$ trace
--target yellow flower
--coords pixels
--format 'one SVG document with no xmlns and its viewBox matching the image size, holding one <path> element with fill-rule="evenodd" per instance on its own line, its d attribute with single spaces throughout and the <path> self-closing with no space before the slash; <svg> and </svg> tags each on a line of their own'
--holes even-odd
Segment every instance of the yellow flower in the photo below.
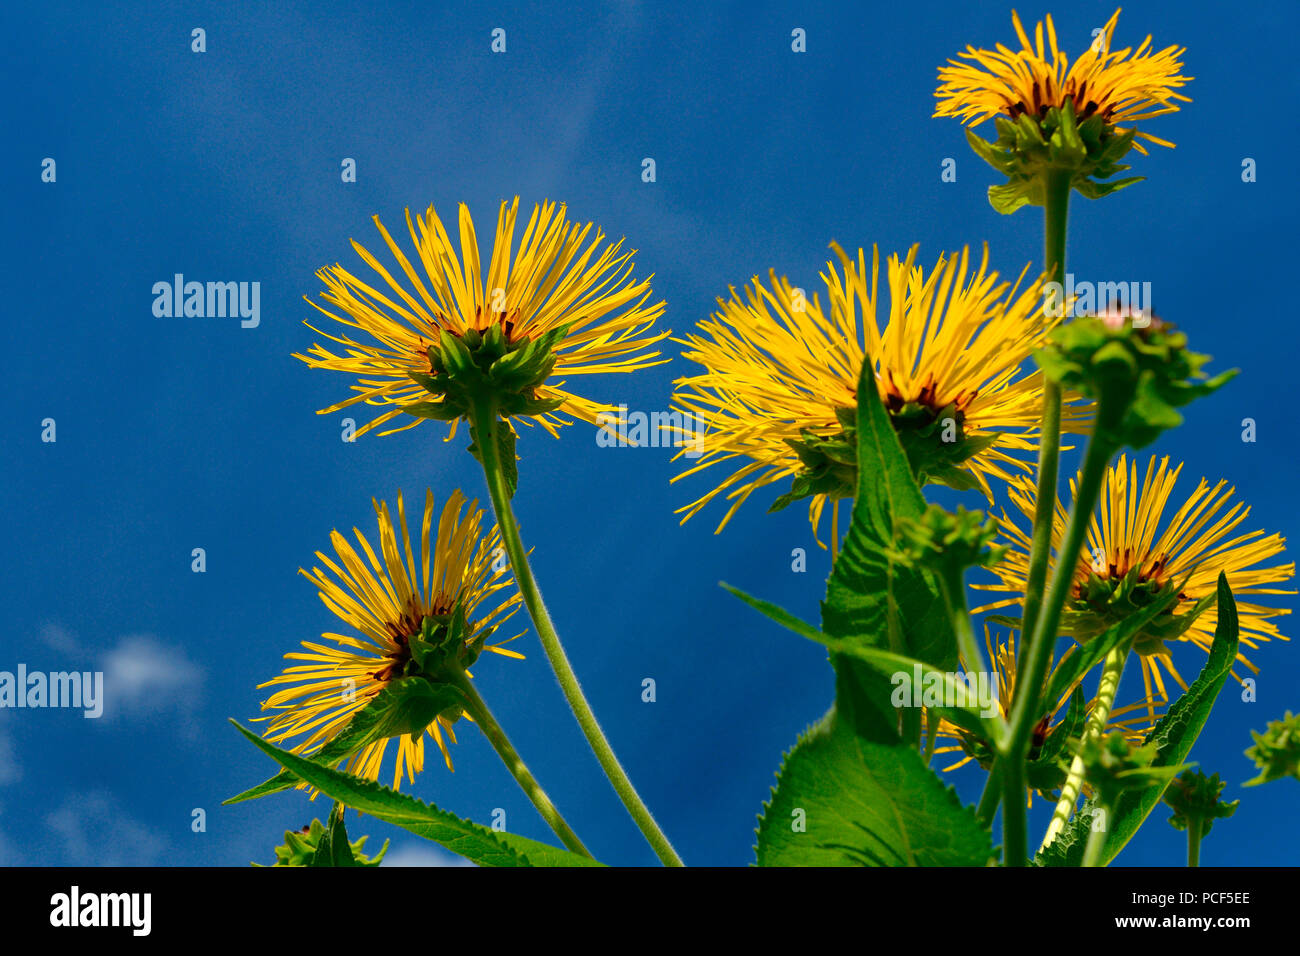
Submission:
<svg viewBox="0 0 1300 956">
<path fill-rule="evenodd" d="M 1093 44 L 1072 63 L 1058 48 L 1052 17 L 1046 16 L 1046 48 L 1043 23 L 1037 24 L 1032 46 L 1017 14 L 1011 16 L 1022 49 L 1014 51 L 999 43 L 994 51 L 970 47 L 940 70 L 935 117 L 952 116 L 974 125 L 999 115 L 1013 120 L 1025 113 L 1042 120 L 1049 108 L 1071 103 L 1079 123 L 1099 113 L 1109 128 L 1136 123 L 1179 110 L 1178 102 L 1191 102 L 1177 91 L 1193 78 L 1181 75 L 1183 48 L 1171 46 L 1153 53 L 1149 35 L 1137 49 L 1112 50 L 1113 34 L 1120 10 L 1116 10 Z M 1165 147 L 1173 144 L 1139 130 L 1137 136 Z"/>
<path fill-rule="evenodd" d="M 459 205 L 459 254 L 433 207 L 413 221 L 408 209 L 407 226 L 418 257 L 414 265 L 375 216 L 375 223 L 408 284 L 404 284 L 355 240 L 351 245 L 381 281 L 377 288 L 338 265 L 317 271 L 326 288 L 320 297 L 338 313 L 307 300 L 328 318 L 365 333 L 369 342 L 310 328 L 344 348 L 340 355 L 318 344 L 297 357 L 312 367 L 341 371 L 357 377 L 353 396 L 319 411 L 324 415 L 360 402 L 384 409 L 356 432 L 360 435 L 403 415 L 403 406 L 435 400 L 412 376 L 431 373 L 428 351 L 445 331 L 457 337 L 499 325 L 509 346 L 517 347 L 564 326 L 569 328 L 554 348 L 556 360 L 547 382 L 536 387 L 535 399 L 562 402 L 557 410 L 591 423 L 614 408 L 576 395 L 564 388 L 568 376 L 631 371 L 657 364 L 658 352 L 643 351 L 670 333 L 650 333 L 664 303 L 646 304 L 651 294 L 649 280 L 633 281 L 633 251 L 620 252 L 623 240 L 608 246 L 602 231 L 566 220 L 565 206 L 549 202 L 534 208 L 515 250 L 514 245 L 519 199 L 501 205 L 485 282 L 475 230 L 467 206 Z M 526 416 L 557 436 L 557 426 L 571 423 L 556 411 Z M 422 417 L 413 417 L 409 423 L 380 433 L 389 434 L 420 424 Z M 453 419 L 450 438 L 459 422 Z"/>
<path fill-rule="evenodd" d="M 734 293 L 710 319 L 697 323 L 703 334 L 686 337 L 684 356 L 704 367 L 703 373 L 678 379 L 673 405 L 697 420 L 702 432 L 680 454 L 693 454 L 699 460 L 674 481 L 738 457 L 745 462 L 716 487 L 685 508 L 683 522 L 723 493 L 732 503 L 716 530 L 720 531 L 753 491 L 786 478 L 808 481 L 807 446 L 831 449 L 846 437 L 844 417 L 857 409 L 856 389 L 864 358 L 871 355 L 880 392 L 905 443 L 934 452 L 964 446 L 972 451 L 964 460 L 948 462 L 948 484 L 958 470 L 990 497 L 989 476 L 1006 480 L 1025 463 L 1010 453 L 1034 451 L 1042 398 L 1042 373 L 1021 374 L 1021 366 L 1056 323 L 1039 309 L 1041 279 L 1020 288 L 1024 271 L 1014 285 L 988 270 L 988 250 L 975 268 L 967 250 L 941 257 L 929 272 L 916 264 L 917 246 L 904 259 L 888 258 L 889 301 L 883 331 L 878 318 L 879 253 L 874 249 L 869 271 L 862 249 L 855 261 L 833 242 L 841 270 L 830 262 L 822 276 L 828 290 L 827 308 L 772 272 L 766 287 L 756 276 L 743 299 Z M 810 497 L 810 519 L 815 531 L 826 502 L 853 495 L 852 458 L 836 488 L 814 482 L 794 497 Z M 1071 405 L 1063 416 L 1069 429 L 1078 430 L 1078 417 Z"/>
<path fill-rule="evenodd" d="M 997 701 L 1003 718 L 1009 718 L 1016 684 L 1016 640 L 1013 632 L 995 647 L 989 628 L 985 624 L 985 646 L 996 680 Z M 1148 696 L 1143 700 L 1111 709 L 1106 726 L 1107 732 L 1122 732 L 1131 742 L 1140 743 L 1155 725 L 1157 703 Z M 936 742 L 945 742 L 935 748 L 935 755 L 960 754 L 958 761 L 943 768 L 945 772 L 957 769 L 975 760 L 988 765 L 993 755 L 971 741 L 968 734 L 944 718 L 936 731 Z M 1072 685 L 1054 705 L 1051 711 L 1043 716 L 1034 729 L 1032 759 L 1043 745 L 1049 735 L 1056 731 L 1068 709 L 1069 700 L 1074 690 Z M 1031 778 L 1030 804 L 1034 788 L 1047 792 L 1061 785 L 1034 787 L 1034 783 L 1049 783 L 1053 781 Z M 1095 705 L 1095 700 L 1086 703 L 1085 714 L 1090 713 Z M 1044 768 L 1043 773 L 1054 773 L 1052 769 Z"/>
<path fill-rule="evenodd" d="M 1225 572 L 1235 597 L 1295 594 L 1274 586 L 1294 577 L 1294 563 L 1256 567 L 1284 552 L 1286 542 L 1279 534 L 1234 533 L 1251 512 L 1241 501 L 1227 506 L 1235 490 L 1222 480 L 1212 487 L 1203 479 L 1159 532 L 1159 526 L 1182 466 L 1170 469 L 1168 458 L 1150 460 L 1140 485 L 1137 465 L 1122 457 L 1109 470 L 1074 576 L 1074 586 L 1062 614 L 1062 632 L 1085 642 L 1170 583 L 1180 587 L 1176 604 L 1140 633 L 1135 642 L 1149 696 L 1167 702 L 1162 666 L 1184 690 L 1187 685 L 1174 666 L 1168 645 L 1173 642 L 1192 643 L 1206 652 L 1212 644 L 1218 609 L 1209 606 L 1189 627 L 1177 619 L 1203 598 L 1215 593 L 1219 572 Z M 1004 512 L 1001 521 L 1010 549 L 993 570 L 1001 584 L 973 586 L 985 590 L 1019 592 L 1017 596 L 978 608 L 976 612 L 1023 604 L 1031 537 Z M 1290 610 L 1238 602 L 1240 641 L 1249 649 L 1271 639 L 1286 640 L 1272 619 Z M 1008 490 L 1012 503 L 1032 526 L 1036 488 L 1028 479 L 1017 479 Z M 1067 517 L 1065 507 L 1057 501 L 1053 531 L 1053 547 L 1060 549 Z M 1241 653 L 1236 659 L 1255 673 L 1259 670 Z"/>
<path fill-rule="evenodd" d="M 283 674 L 259 686 L 291 685 L 272 694 L 261 708 L 276 711 L 264 736 L 274 743 L 307 734 L 292 748 L 295 753 L 311 755 L 332 738 L 394 678 L 402 676 L 411 660 L 410 639 L 420 634 L 426 617 L 451 615 L 458 607 L 465 620 L 466 647 L 472 657 L 479 649 L 518 659 L 523 656 L 498 645 L 483 645 L 493 630 L 511 616 L 520 600 L 507 570 L 493 567 L 501 545 L 497 528 L 482 536 L 483 510 L 457 490 L 449 498 L 441 511 L 435 537 L 431 538 L 435 502 L 431 491 L 426 494 L 418 568 L 399 491 L 395 523 L 386 503 L 374 502 L 378 520 L 380 549 L 378 554 L 360 530 L 354 529 L 360 552 L 337 530 L 330 534 L 337 560 L 319 551 L 316 556 L 326 567 L 300 572 L 317 587 L 323 603 L 361 636 L 326 633 L 321 636 L 330 644 L 303 642 L 304 651 L 286 654 L 286 659 L 307 663 L 287 667 Z M 411 782 L 424 765 L 424 735 L 413 741 L 409 734 L 400 736 L 393 786 L 399 788 L 403 775 Z M 377 781 L 389 739 L 372 742 L 348 760 L 347 771 Z M 427 728 L 451 769 L 451 760 L 443 735 L 456 742 L 451 720 L 441 715 Z"/>
</svg>

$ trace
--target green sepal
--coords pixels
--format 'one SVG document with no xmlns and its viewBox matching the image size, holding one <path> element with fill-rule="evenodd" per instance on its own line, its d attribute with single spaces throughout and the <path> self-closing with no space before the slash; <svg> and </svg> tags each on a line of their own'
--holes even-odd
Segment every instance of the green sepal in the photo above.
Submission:
<svg viewBox="0 0 1300 956">
<path fill-rule="evenodd" d="M 1044 206 L 1046 201 L 1046 179 L 1049 173 L 1069 172 L 1071 188 L 1090 199 L 1101 198 L 1140 181 L 1143 177 L 1110 178 L 1130 168 L 1120 162 L 1133 146 L 1136 129 L 1121 130 L 1107 123 L 1098 113 L 1077 124 L 1072 100 L 1060 107 L 1052 106 L 1041 119 L 1022 112 L 1015 120 L 1004 117 L 995 117 L 996 140 L 989 142 L 967 128 L 966 135 L 972 150 L 995 170 L 1007 177 L 1007 183 L 988 187 L 989 204 L 1000 214 L 1010 214 L 1027 205 Z"/>
</svg>

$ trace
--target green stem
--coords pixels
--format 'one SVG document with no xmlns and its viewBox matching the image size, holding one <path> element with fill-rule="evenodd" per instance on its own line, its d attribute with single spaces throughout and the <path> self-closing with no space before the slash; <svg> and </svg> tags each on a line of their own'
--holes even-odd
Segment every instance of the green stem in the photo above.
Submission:
<svg viewBox="0 0 1300 956">
<path fill-rule="evenodd" d="M 1188 822 L 1188 867 L 1199 867 L 1199 851 L 1203 833 L 1203 824 L 1199 818 L 1191 818 Z"/>
<path fill-rule="evenodd" d="M 1103 856 L 1107 835 L 1106 827 L 1092 829 L 1085 847 L 1082 863 L 1082 867 L 1096 867 L 1104 865 Z M 1107 805 L 1099 805 L 1097 812 L 1104 814 L 1103 818 L 1108 825 L 1110 821 L 1110 815 L 1111 807 Z"/>
<path fill-rule="evenodd" d="M 1012 756 L 1002 762 L 1002 831 L 1004 850 L 1004 865 L 1008 867 L 1022 867 L 1027 865 L 1027 791 L 1025 781 L 1025 759 Z"/>
<path fill-rule="evenodd" d="M 1051 549 L 1059 476 L 1061 393 L 1058 385 L 1044 378 L 1035 514 L 1021 625 L 1022 644 L 1018 656 L 1016 690 L 1006 750 L 996 759 L 992 773 L 1001 773 L 1004 797 L 1003 820 L 1004 863 L 1012 867 L 1026 864 L 1027 840 L 1027 815 L 1025 805 L 1025 768 L 1038 701 L 1052 654 L 1052 638 L 1038 636 L 1046 631 L 1040 627 Z M 1045 199 L 1044 205 L 1045 269 L 1049 281 L 1063 282 L 1071 172 L 1049 169 L 1044 175 Z M 1054 634 L 1058 621 L 1054 619 L 1049 630 Z M 1062 554 L 1078 554 L 1067 549 Z M 1055 616 L 1059 619 L 1059 604 Z"/>
<path fill-rule="evenodd" d="M 926 710 L 926 717 L 925 743 L 924 758 L 925 762 L 928 766 L 932 762 L 937 743 L 937 734 L 942 718 L 937 710 Z"/>
<path fill-rule="evenodd" d="M 1041 422 L 1036 505 L 1025 600 L 1022 617 L 1022 634 L 1032 634 L 1040 608 L 1048 570 L 1059 473 L 1061 398 L 1059 386 L 1045 378 L 1043 390 L 1043 409 Z M 1045 196 L 1044 217 L 1045 251 L 1044 267 L 1049 281 L 1064 283 L 1068 209 L 1072 172 L 1049 170 L 1044 176 Z"/>
<path fill-rule="evenodd" d="M 1023 788 L 1024 763 L 1030 748 L 1033 727 L 1042 714 L 1040 700 L 1058 630 L 1061 611 L 1072 585 L 1080 552 L 1114 446 L 1109 442 L 1095 436 L 1089 440 L 1083 469 L 1072 505 L 1065 535 L 1047 595 L 1033 633 L 1022 652 L 1022 669 L 1018 670 L 1006 750 L 1006 794 L 1013 780 Z M 1004 805 L 1003 826 L 1008 865 L 1022 865 L 1026 839 L 1023 807 L 1009 820 L 1014 808 Z M 1014 863 L 1012 853 L 1022 854 Z"/>
<path fill-rule="evenodd" d="M 987 666 L 974 634 L 965 597 L 965 585 L 960 573 L 946 569 L 938 576 L 940 587 L 953 628 L 960 657 L 967 670 L 980 674 L 989 674 Z"/>
<path fill-rule="evenodd" d="M 1063 829 L 1073 813 L 1084 777 L 1084 764 L 1082 753 L 1088 743 L 1100 737 L 1103 733 L 1111 711 L 1129 652 L 1128 642 L 1110 651 L 1105 660 L 1096 698 L 1083 735 L 1069 769 L 1068 775 L 1041 846 L 1045 848 L 1053 842 Z"/>
<path fill-rule="evenodd" d="M 667 866 L 684 865 L 633 786 L 615 755 L 583 693 L 546 608 L 530 567 L 513 512 L 500 454 L 497 431 L 502 425 L 495 406 L 489 401 L 482 401 L 473 408 L 471 423 L 501 535 L 523 601 L 528 610 L 541 643 L 567 702 L 596 758 L 628 812 L 660 860 Z"/>
<path fill-rule="evenodd" d="M 453 683 L 468 697 L 470 713 L 475 723 L 491 744 L 509 771 L 540 815 L 569 850 L 592 859 L 591 854 L 564 819 L 513 747 L 503 729 L 497 721 L 470 680 L 463 675 Z"/>
<path fill-rule="evenodd" d="M 977 817 L 986 826 L 991 826 L 1002 796 L 1001 786 L 1002 768 L 1001 762 L 995 760 L 987 778 L 984 789 L 977 807 Z"/>
</svg>

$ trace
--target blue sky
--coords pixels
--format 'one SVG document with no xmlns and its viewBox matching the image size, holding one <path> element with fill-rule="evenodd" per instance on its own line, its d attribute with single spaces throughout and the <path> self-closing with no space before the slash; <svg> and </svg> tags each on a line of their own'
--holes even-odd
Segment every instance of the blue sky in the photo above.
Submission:
<svg viewBox="0 0 1300 956">
<path fill-rule="evenodd" d="M 407 206 L 451 213 L 461 200 L 489 223 L 501 198 L 565 200 L 572 215 L 628 240 L 667 306 L 665 325 L 682 333 L 711 311 L 716 297 L 772 267 L 812 290 L 831 241 L 899 251 L 919 241 L 923 256 L 988 241 L 995 266 L 1011 274 L 1041 259 L 1041 220 L 1033 210 L 1002 218 L 984 200 L 994 174 L 969 152 L 956 121 L 931 119 L 936 67 L 968 43 L 1012 42 L 1009 9 L 996 4 L 640 5 L 400 5 L 379 16 L 350 4 L 168 4 L 123 11 L 57 3 L 0 12 L 7 55 L 4 278 L 9 345 L 0 377 L 8 418 L 0 467 L 7 549 L 0 668 L 104 670 L 110 702 L 99 721 L 72 711 L 0 711 L 0 862 L 238 864 L 269 859 L 283 832 L 327 811 L 294 793 L 226 809 L 219 803 L 273 769 L 225 721 L 252 716 L 284 653 L 335 624 L 298 572 L 335 528 L 373 528 L 372 495 L 486 493 L 475 462 L 435 424 L 387 438 L 340 441 L 340 416 L 312 414 L 341 397 L 347 382 L 290 358 L 317 338 L 302 325 L 323 264 L 357 265 L 347 240 L 374 241 L 371 214 L 396 223 Z M 716 510 L 679 527 L 672 512 L 704 491 L 706 478 L 668 485 L 677 468 L 661 449 L 599 449 L 593 429 L 578 424 L 557 441 L 534 429 L 522 437 L 518 512 L 542 587 L 591 702 L 637 786 L 689 864 L 748 864 L 756 816 L 783 752 L 830 703 L 833 681 L 823 653 L 747 610 L 715 586 L 722 579 L 814 619 L 830 562 L 814 545 L 801 508 L 770 516 L 758 498 L 716 537 Z M 1184 44 L 1194 103 L 1150 128 L 1179 145 L 1133 161 L 1147 181 L 1098 204 L 1076 198 L 1071 210 L 1069 268 L 1079 279 L 1152 281 L 1157 311 L 1239 377 L 1151 450 L 1187 462 L 1182 488 L 1226 476 L 1253 509 L 1249 525 L 1295 536 L 1294 320 L 1276 291 L 1294 266 L 1296 125 L 1273 114 L 1299 92 L 1289 71 L 1296 15 L 1276 5 L 1211 5 L 1132 3 L 1120 17 L 1119 40 Z M 517 642 L 527 661 L 486 660 L 476 670 L 479 687 L 552 797 L 599 858 L 628 865 L 654 862 L 585 748 L 532 635 Z M 1227 780 L 1243 808 L 1205 843 L 1206 864 L 1295 864 L 1300 840 L 1294 780 L 1246 791 L 1248 731 L 1300 705 L 1296 646 L 1262 647 L 1258 703 L 1241 703 L 1231 685 L 1192 757 Z M 543 839 L 547 832 L 484 740 L 469 732 L 455 751 L 456 773 L 431 764 L 412 792 L 480 822 L 504 808 L 509 829 Z M 154 317 L 152 285 L 179 272 L 195 280 L 260 282 L 262 321 Z M 681 360 L 636 375 L 587 379 L 588 395 L 647 411 L 665 408 Z M 1178 864 L 1186 840 L 1158 814 L 1120 859 L 1123 864 Z M 1077 2 L 1056 17 L 1064 46 L 1079 50 L 1114 8 Z M 369 820 L 363 830 L 410 862 L 447 862 L 404 833 Z M 973 801 L 982 777 L 959 771 L 951 780 Z M 792 549 L 808 549 L 808 572 L 791 572 Z M 340 181 L 342 158 L 356 159 L 357 182 Z M 191 549 L 206 549 L 207 572 L 191 572 Z M 943 159 L 956 158 L 957 182 L 940 182 Z M 1258 441 L 1240 441 L 1244 417 L 1257 420 Z M 494 27 L 506 29 L 506 53 L 489 50 Z M 806 30 L 807 53 L 791 52 L 792 29 Z M 191 52 L 192 28 L 206 30 L 206 53 Z M 657 702 L 641 701 L 643 678 L 656 679 Z M 41 182 L 43 158 L 56 159 L 57 181 Z M 1257 182 L 1241 181 L 1244 158 L 1257 161 Z M 57 442 L 40 441 L 45 418 L 56 420 Z M 1177 658 L 1187 673 L 1200 666 L 1192 648 Z M 656 182 L 641 181 L 644 158 L 656 160 Z M 206 832 L 191 831 L 193 810 L 206 810 Z"/>
</svg>

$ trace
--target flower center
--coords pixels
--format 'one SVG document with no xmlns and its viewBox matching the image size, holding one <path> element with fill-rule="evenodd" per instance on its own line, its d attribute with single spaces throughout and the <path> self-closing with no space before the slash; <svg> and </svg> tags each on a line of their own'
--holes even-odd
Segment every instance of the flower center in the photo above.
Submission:
<svg viewBox="0 0 1300 956">
<path fill-rule="evenodd" d="M 1050 108 L 1063 106 L 1066 100 L 1070 100 L 1074 108 L 1076 120 L 1082 122 L 1100 111 L 1103 119 L 1108 119 L 1114 111 L 1114 105 L 1109 105 L 1103 110 L 1095 100 L 1087 99 L 1087 81 L 1078 84 L 1075 90 L 1075 80 L 1070 80 L 1058 96 L 1054 83 L 1049 83 L 1045 86 L 1036 79 L 1032 85 L 1030 102 L 1026 103 L 1024 99 L 1013 101 L 1009 98 L 1004 99 L 1007 113 L 1012 120 L 1023 114 L 1029 114 L 1041 120 L 1045 118 Z"/>
</svg>

